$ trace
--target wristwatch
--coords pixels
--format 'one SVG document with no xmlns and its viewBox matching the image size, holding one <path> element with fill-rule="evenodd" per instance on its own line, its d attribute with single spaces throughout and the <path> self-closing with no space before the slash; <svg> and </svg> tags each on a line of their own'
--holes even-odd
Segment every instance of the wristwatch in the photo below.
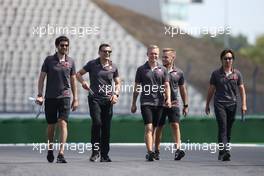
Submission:
<svg viewBox="0 0 264 176">
<path fill-rule="evenodd" d="M 184 108 L 188 108 L 188 104 L 184 104 L 183 106 Z"/>
<path fill-rule="evenodd" d="M 42 97 L 42 94 L 39 93 L 37 96 L 38 97 Z"/>
</svg>

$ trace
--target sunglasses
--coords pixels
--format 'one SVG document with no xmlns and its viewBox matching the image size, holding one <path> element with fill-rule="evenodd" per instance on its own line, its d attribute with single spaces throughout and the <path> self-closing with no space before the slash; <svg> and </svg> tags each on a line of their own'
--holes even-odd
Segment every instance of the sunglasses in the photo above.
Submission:
<svg viewBox="0 0 264 176">
<path fill-rule="evenodd" d="M 70 45 L 66 44 L 60 44 L 60 47 L 68 47 Z"/>
<path fill-rule="evenodd" d="M 233 57 L 224 57 L 223 60 L 227 61 L 228 60 L 233 60 Z"/>
<path fill-rule="evenodd" d="M 113 52 L 110 50 L 101 50 L 101 52 L 107 53 L 111 54 Z"/>
</svg>

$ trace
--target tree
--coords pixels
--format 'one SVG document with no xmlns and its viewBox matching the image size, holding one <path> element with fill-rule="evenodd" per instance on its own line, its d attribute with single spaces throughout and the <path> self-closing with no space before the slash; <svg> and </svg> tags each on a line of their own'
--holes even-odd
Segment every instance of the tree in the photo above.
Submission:
<svg viewBox="0 0 264 176">
<path fill-rule="evenodd" d="M 244 56 L 245 56 L 253 60 L 257 63 L 264 64 L 264 35 L 260 36 L 259 36 L 256 41 L 256 45 L 248 47 L 242 48 L 241 48 L 239 52 Z"/>
<path fill-rule="evenodd" d="M 238 51 L 242 48 L 244 48 L 249 47 L 248 40 L 247 42 L 247 37 L 241 34 L 238 34 L 240 35 L 234 36 L 228 35 L 229 44 L 230 48 L 234 50 L 234 51 Z M 211 37 L 211 35 L 209 34 L 205 35 L 203 35 L 202 38 L 208 41 L 210 41 L 219 46 L 223 48 L 224 48 L 224 40 L 225 36 L 224 34 L 220 34 L 215 37 Z"/>
</svg>

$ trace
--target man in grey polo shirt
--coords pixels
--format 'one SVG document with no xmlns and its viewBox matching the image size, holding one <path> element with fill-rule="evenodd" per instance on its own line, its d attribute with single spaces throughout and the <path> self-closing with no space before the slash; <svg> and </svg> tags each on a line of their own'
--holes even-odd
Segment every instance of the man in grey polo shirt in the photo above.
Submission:
<svg viewBox="0 0 264 176">
<path fill-rule="evenodd" d="M 92 150 L 92 154 L 90 158 L 90 161 L 94 162 L 98 160 L 101 154 L 100 162 L 112 162 L 108 155 L 110 148 L 109 144 L 110 140 L 110 133 L 111 121 L 113 113 L 113 104 L 117 103 L 119 95 L 120 87 L 120 81 L 117 67 L 114 65 L 110 59 L 111 52 L 112 52 L 110 44 L 100 44 L 98 53 L 100 58 L 89 61 L 77 74 L 77 80 L 81 83 L 83 88 L 89 91 L 88 101 L 89 105 L 90 113 L 92 119 L 91 138 Z M 90 86 L 81 76 L 89 72 Z M 114 86 L 112 83 L 114 80 Z"/>
<path fill-rule="evenodd" d="M 179 91 L 183 102 L 183 106 L 182 113 L 185 117 L 187 115 L 188 111 L 188 99 L 187 90 L 185 84 L 184 74 L 182 70 L 175 66 L 176 52 L 173 48 L 164 48 L 163 51 L 162 60 L 163 64 L 167 69 L 169 73 L 171 94 L 171 108 L 165 107 L 164 107 L 162 115 L 157 128 L 155 142 L 155 160 L 159 160 L 160 147 L 160 143 L 162 135 L 163 126 L 165 125 L 166 119 L 168 117 L 169 122 L 171 126 L 172 132 L 172 134 L 176 150 L 174 159 L 177 160 L 181 160 L 181 159 L 185 154 L 183 150 L 180 150 L 181 144 L 180 121 L 180 109 L 179 104 L 178 93 Z"/>
<path fill-rule="evenodd" d="M 60 36 L 55 40 L 55 44 L 57 51 L 54 55 L 47 57 L 43 63 L 38 83 L 38 93 L 36 101 L 38 104 L 42 104 L 44 100 L 43 95 L 44 80 L 47 76 L 45 99 L 45 114 L 48 125 L 47 131 L 48 135 L 48 151 L 47 160 L 52 163 L 54 159 L 53 150 L 53 144 L 55 133 L 55 129 L 57 122 L 60 130 L 60 146 L 59 153 L 57 159 L 57 163 L 66 163 L 64 156 L 64 146 L 67 140 L 67 124 L 70 111 L 71 107 L 74 112 L 78 106 L 77 89 L 75 71 L 75 65 L 73 59 L 68 56 L 67 54 L 69 50 L 69 39 L 64 36 Z M 72 103 L 70 103 L 71 91 L 73 95 Z"/>
<path fill-rule="evenodd" d="M 231 137 L 231 131 L 233 123 L 235 120 L 236 111 L 237 107 L 237 87 L 238 87 L 241 98 L 242 107 L 241 108 L 242 113 L 245 113 L 247 109 L 246 100 L 246 95 L 242 76 L 239 70 L 233 68 L 233 63 L 235 59 L 234 52 L 230 49 L 226 49 L 221 52 L 220 57 L 222 63 L 221 67 L 213 72 L 211 76 L 210 81 L 207 98 L 205 110 L 206 114 L 210 114 L 210 107 L 209 105 L 212 97 L 214 94 L 214 109 L 216 118 L 218 125 L 218 135 L 219 151 L 218 160 L 226 161 L 230 161 L 230 148 L 229 144 Z"/>
<path fill-rule="evenodd" d="M 159 56 L 159 48 L 155 45 L 150 45 L 147 50 L 148 61 L 137 69 L 134 89 L 131 110 L 132 113 L 135 113 L 137 109 L 136 103 L 138 95 L 141 91 L 140 104 L 141 102 L 141 113 L 144 121 L 145 127 L 145 134 L 144 134 L 147 152 L 146 157 L 147 161 L 154 161 L 154 157 L 155 155 L 153 151 L 153 145 L 154 141 L 155 129 L 160 119 L 162 113 L 164 101 L 165 101 L 166 106 L 170 107 L 171 105 L 170 93 L 169 78 L 166 68 L 161 65 L 159 65 L 157 61 Z M 164 100 L 164 93 L 166 98 Z"/>
</svg>

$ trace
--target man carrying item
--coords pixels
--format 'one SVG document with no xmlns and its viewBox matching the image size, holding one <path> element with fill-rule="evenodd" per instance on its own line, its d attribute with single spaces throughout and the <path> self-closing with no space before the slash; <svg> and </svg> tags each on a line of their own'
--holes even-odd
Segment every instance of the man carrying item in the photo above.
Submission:
<svg viewBox="0 0 264 176">
<path fill-rule="evenodd" d="M 67 54 L 69 50 L 69 39 L 64 36 L 60 36 L 55 40 L 55 44 L 57 51 L 54 55 L 47 57 L 43 63 L 41 71 L 38 82 L 38 94 L 36 100 L 37 103 L 41 105 L 44 101 L 43 94 L 44 81 L 47 76 L 45 99 L 45 114 L 46 120 L 48 124 L 47 132 L 48 138 L 48 150 L 47 159 L 50 163 L 54 161 L 53 148 L 53 144 L 55 133 L 55 128 L 57 123 L 60 130 L 60 146 L 59 153 L 57 157 L 57 163 L 67 163 L 64 157 L 64 146 L 67 140 L 68 133 L 67 128 L 68 119 L 70 110 L 75 111 L 78 106 L 77 89 L 75 66 L 73 59 L 68 56 Z M 72 103 L 71 102 L 71 91 L 73 96 Z"/>
</svg>

